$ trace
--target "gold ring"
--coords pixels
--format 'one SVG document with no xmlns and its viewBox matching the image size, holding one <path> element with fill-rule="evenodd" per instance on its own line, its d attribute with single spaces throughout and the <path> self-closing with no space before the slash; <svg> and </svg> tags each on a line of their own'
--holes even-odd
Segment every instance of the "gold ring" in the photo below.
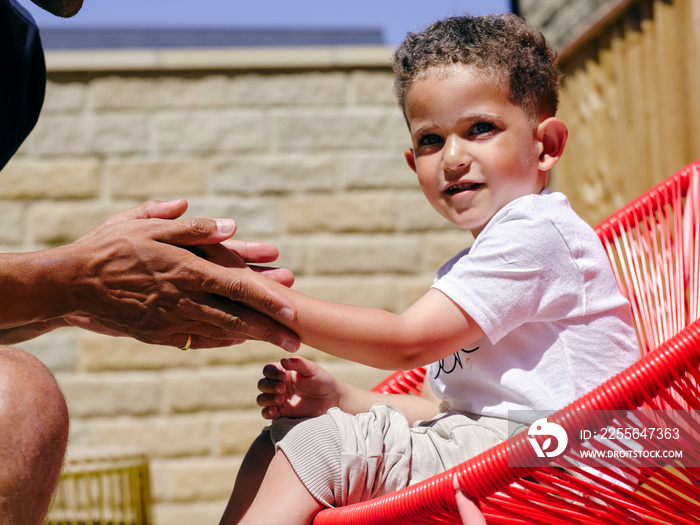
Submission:
<svg viewBox="0 0 700 525">
<path fill-rule="evenodd" d="M 187 334 L 187 338 L 186 342 L 184 346 L 178 347 L 180 350 L 185 351 L 189 350 L 191 346 L 192 339 L 192 335 L 191 334 Z"/>
</svg>

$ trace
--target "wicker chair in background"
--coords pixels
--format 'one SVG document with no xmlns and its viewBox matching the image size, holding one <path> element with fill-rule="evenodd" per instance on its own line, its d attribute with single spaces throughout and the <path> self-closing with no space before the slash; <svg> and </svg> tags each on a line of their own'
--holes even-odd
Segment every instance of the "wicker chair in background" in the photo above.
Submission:
<svg viewBox="0 0 700 525">
<path fill-rule="evenodd" d="M 147 456 L 140 450 L 129 447 L 105 448 L 98 447 L 73 451 L 66 459 L 50 509 L 43 525 L 149 525 L 153 523 L 151 516 L 151 498 L 149 469 Z"/>
<path fill-rule="evenodd" d="M 581 448 L 604 450 L 609 445 L 598 440 L 577 442 L 547 466 L 520 466 L 519 458 L 533 455 L 526 431 L 449 471 L 395 493 L 360 504 L 325 510 L 317 515 L 314 524 L 376 524 L 461 523 L 456 508 L 453 478 L 456 474 L 462 489 L 478 499 L 489 524 L 540 524 L 553 525 L 622 523 L 692 525 L 700 523 L 700 470 L 692 467 L 700 464 L 700 423 L 694 411 L 700 409 L 700 200 L 700 159 L 670 177 L 601 223 L 596 230 L 607 251 L 621 289 L 630 301 L 643 355 L 637 363 L 547 419 L 564 427 L 569 435 L 602 428 L 639 429 L 640 434 L 615 445 L 626 451 L 659 444 L 643 439 L 641 431 L 651 425 L 661 428 L 682 427 L 684 458 L 672 464 L 646 466 L 634 461 L 612 470 L 621 463 L 582 459 Z M 419 393 L 426 371 L 419 369 L 395 373 L 374 389 L 386 393 Z M 639 421 L 639 414 L 649 414 L 653 422 Z"/>
</svg>

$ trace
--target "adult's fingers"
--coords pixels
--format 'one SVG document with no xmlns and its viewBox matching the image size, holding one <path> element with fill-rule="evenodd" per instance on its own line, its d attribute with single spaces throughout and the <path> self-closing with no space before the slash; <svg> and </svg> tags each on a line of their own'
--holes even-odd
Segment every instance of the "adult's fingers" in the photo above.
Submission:
<svg viewBox="0 0 700 525">
<path fill-rule="evenodd" d="M 289 352 L 296 352 L 299 348 L 299 337 L 292 330 L 277 322 L 276 318 L 286 321 L 292 320 L 296 314 L 295 307 L 290 300 L 266 287 L 258 281 L 247 279 L 245 285 L 238 284 L 228 297 L 233 302 L 215 298 L 220 306 L 220 311 L 225 313 L 220 325 L 224 336 L 229 333 L 246 335 L 250 339 L 266 341 L 279 346 Z M 248 275 L 255 275 L 252 271 Z"/>
<path fill-rule="evenodd" d="M 273 290 L 270 286 L 272 282 L 247 269 L 223 268 L 211 264 L 211 271 L 203 284 L 204 291 L 227 298 L 238 303 L 245 305 L 258 312 L 288 321 L 294 320 L 296 314 L 296 309 L 292 301 L 280 293 Z M 252 338 L 258 339 L 269 340 L 265 335 L 265 329 L 269 328 L 270 324 L 250 313 L 250 317 L 255 319 L 255 323 L 245 323 L 246 327 L 253 330 Z M 244 319 L 238 317 L 229 321 L 235 324 L 240 324 Z M 240 330 L 243 334 L 247 332 Z"/>
<path fill-rule="evenodd" d="M 282 294 L 273 290 L 270 286 L 271 282 L 249 270 L 242 261 L 237 261 L 238 256 L 231 251 L 226 265 L 242 264 L 244 266 L 227 268 L 221 264 L 219 259 L 208 261 L 201 258 L 199 265 L 188 264 L 188 273 L 198 272 L 201 290 L 245 305 L 259 312 L 284 320 L 291 321 L 296 317 L 296 309 L 293 303 Z M 210 253 L 219 253 L 228 251 L 217 244 L 210 247 L 201 246 L 207 240 L 218 242 L 223 239 L 216 240 L 217 235 L 231 235 L 236 225 L 230 220 L 231 231 L 225 225 L 223 230 L 216 229 L 223 223 L 228 224 L 226 220 L 193 219 L 176 221 L 158 221 L 151 234 L 164 243 L 182 246 L 191 242 Z M 251 338 L 268 340 L 258 327 Z M 272 273 L 286 281 L 290 280 L 289 276 L 284 277 L 284 272 Z M 229 322 L 236 324 L 240 319 L 228 318 Z"/>
<path fill-rule="evenodd" d="M 236 230 L 236 223 L 231 219 L 223 218 L 219 219 L 195 218 L 194 219 L 164 220 L 150 220 L 147 226 L 153 238 L 158 241 L 178 246 L 192 246 L 208 244 L 218 244 L 232 237 Z"/>
<path fill-rule="evenodd" d="M 154 218 L 163 219 L 175 219 L 181 216 L 187 210 L 188 204 L 184 198 L 172 201 L 161 201 L 151 200 L 132 208 L 113 215 L 103 221 L 89 232 L 81 237 L 80 240 L 91 237 L 103 228 L 117 223 L 140 219 L 150 219 Z"/>
<path fill-rule="evenodd" d="M 102 224 L 107 225 L 130 220 L 155 218 L 166 219 L 174 219 L 183 215 L 187 209 L 188 203 L 184 198 L 171 201 L 162 201 L 150 200 L 132 208 L 116 214 L 106 219 Z"/>
<path fill-rule="evenodd" d="M 453 475 L 453 485 L 455 492 L 455 496 L 458 509 L 463 525 L 487 525 L 486 520 L 477 503 L 472 498 L 467 496 L 462 490 L 456 474 Z"/>
</svg>

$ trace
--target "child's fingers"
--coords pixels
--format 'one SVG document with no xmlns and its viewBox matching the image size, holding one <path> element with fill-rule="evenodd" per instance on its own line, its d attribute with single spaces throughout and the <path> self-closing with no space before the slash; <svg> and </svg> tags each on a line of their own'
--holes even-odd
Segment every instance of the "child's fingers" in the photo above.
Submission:
<svg viewBox="0 0 700 525">
<path fill-rule="evenodd" d="M 267 364 L 263 369 L 263 377 L 258 382 L 257 387 L 260 392 L 270 394 L 282 394 L 286 392 L 286 382 L 287 374 L 281 367 L 279 364 Z"/>
<path fill-rule="evenodd" d="M 283 358 L 280 363 L 286 370 L 296 372 L 302 376 L 307 377 L 314 375 L 319 368 L 317 364 L 304 358 L 298 357 L 291 358 Z"/>
<path fill-rule="evenodd" d="M 256 402 L 259 406 L 264 408 L 269 407 L 277 407 L 284 403 L 285 399 L 283 395 L 278 393 L 261 393 L 256 397 Z"/>
<path fill-rule="evenodd" d="M 264 394 L 284 394 L 286 391 L 286 387 L 285 383 L 281 381 L 273 380 L 267 378 L 263 378 L 258 381 L 257 386 L 258 390 Z"/>
<path fill-rule="evenodd" d="M 285 370 L 293 370 L 298 371 L 306 367 L 308 362 L 306 359 L 299 357 L 290 357 L 288 358 L 281 358 L 280 363 L 281 367 Z"/>
<path fill-rule="evenodd" d="M 274 406 L 269 406 L 271 407 L 265 407 L 261 412 L 263 418 L 265 419 L 272 420 L 280 417 L 281 415 L 280 411 L 279 411 L 278 407 Z"/>
<path fill-rule="evenodd" d="M 268 364 L 263 367 L 263 374 L 264 378 L 274 381 L 284 381 L 286 377 L 286 372 L 280 363 L 274 363 L 272 364 Z"/>
</svg>

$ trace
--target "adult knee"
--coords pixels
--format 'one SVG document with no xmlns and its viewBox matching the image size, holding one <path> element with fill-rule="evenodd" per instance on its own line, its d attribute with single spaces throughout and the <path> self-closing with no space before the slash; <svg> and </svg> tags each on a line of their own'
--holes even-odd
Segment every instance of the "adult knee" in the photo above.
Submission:
<svg viewBox="0 0 700 525">
<path fill-rule="evenodd" d="M 46 366 L 30 354 L 8 347 L 0 346 L 0 522 L 4 524 L 40 524 L 46 513 L 61 470 L 67 444 L 69 423 L 65 399 L 55 379 Z"/>
</svg>

